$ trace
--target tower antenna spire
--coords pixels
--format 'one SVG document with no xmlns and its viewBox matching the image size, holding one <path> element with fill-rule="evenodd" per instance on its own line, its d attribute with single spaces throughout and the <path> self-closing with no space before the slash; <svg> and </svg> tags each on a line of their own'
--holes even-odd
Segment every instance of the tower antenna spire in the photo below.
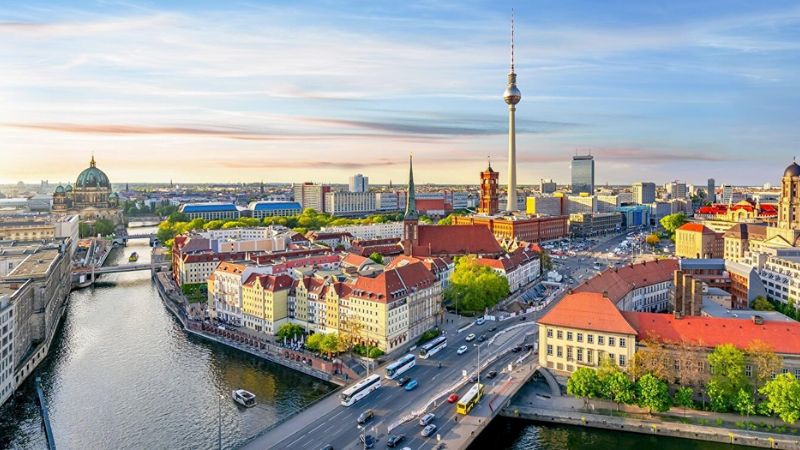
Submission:
<svg viewBox="0 0 800 450">
<path fill-rule="evenodd" d="M 514 23 L 514 17 L 515 13 L 513 8 L 512 7 L 511 24 L 511 73 L 514 73 L 515 54 L 514 53 L 515 48 L 514 45 L 514 36 L 515 32 Z"/>
</svg>

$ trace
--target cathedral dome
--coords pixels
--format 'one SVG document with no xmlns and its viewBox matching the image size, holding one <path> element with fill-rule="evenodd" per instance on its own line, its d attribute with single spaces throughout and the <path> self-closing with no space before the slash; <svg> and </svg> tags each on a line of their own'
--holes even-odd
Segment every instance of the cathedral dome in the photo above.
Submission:
<svg viewBox="0 0 800 450">
<path fill-rule="evenodd" d="M 73 191 L 73 187 L 69 184 L 64 188 L 64 192 L 71 192 Z"/>
<path fill-rule="evenodd" d="M 111 187 L 109 180 L 105 173 L 96 167 L 94 156 L 90 163 L 90 167 L 81 172 L 78 177 L 76 183 L 76 188 L 96 188 L 100 187 L 109 188 Z"/>
<path fill-rule="evenodd" d="M 65 193 L 65 190 L 63 186 L 60 185 L 56 187 L 55 193 L 57 194 L 61 194 Z"/>
<path fill-rule="evenodd" d="M 794 161 L 793 160 L 792 164 L 787 167 L 784 173 L 784 177 L 800 177 L 800 166 Z"/>
</svg>

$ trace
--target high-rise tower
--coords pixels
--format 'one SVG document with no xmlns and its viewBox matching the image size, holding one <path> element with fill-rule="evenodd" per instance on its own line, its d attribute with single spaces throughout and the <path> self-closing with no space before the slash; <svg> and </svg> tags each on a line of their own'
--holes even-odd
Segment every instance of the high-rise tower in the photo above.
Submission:
<svg viewBox="0 0 800 450">
<path fill-rule="evenodd" d="M 503 96 L 509 110 L 508 151 L 508 176 L 507 211 L 515 211 L 517 207 L 516 176 L 516 156 L 515 133 L 515 117 L 516 105 L 521 101 L 521 93 L 516 85 L 516 75 L 514 67 L 514 16 L 512 10 L 511 33 L 511 62 L 510 71 L 508 75 L 508 84 Z"/>
</svg>

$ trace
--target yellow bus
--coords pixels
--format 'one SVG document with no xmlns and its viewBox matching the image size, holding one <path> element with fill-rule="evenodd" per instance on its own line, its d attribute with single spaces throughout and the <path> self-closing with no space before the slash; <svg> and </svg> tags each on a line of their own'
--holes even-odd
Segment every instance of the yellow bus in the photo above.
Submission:
<svg viewBox="0 0 800 450">
<path fill-rule="evenodd" d="M 482 398 L 484 391 L 484 384 L 477 383 L 472 386 L 456 404 L 456 412 L 463 415 L 467 415 L 480 400 Z"/>
</svg>

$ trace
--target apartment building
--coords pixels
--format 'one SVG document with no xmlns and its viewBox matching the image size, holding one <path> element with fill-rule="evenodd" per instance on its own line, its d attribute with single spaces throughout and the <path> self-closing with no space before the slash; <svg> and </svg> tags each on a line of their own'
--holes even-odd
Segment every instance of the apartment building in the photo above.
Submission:
<svg viewBox="0 0 800 450">
<path fill-rule="evenodd" d="M 339 191 L 335 192 L 329 192 L 325 194 L 324 212 L 336 216 L 361 216 L 376 213 L 376 198 L 375 193 L 369 192 L 350 192 Z"/>
<path fill-rule="evenodd" d="M 242 316 L 244 326 L 255 331 L 274 335 L 280 325 L 288 321 L 288 295 L 294 281 L 289 275 L 265 275 L 254 273 L 242 284 Z"/>
<path fill-rule="evenodd" d="M 477 263 L 491 268 L 496 272 L 507 279 L 509 286 L 509 292 L 513 294 L 525 286 L 537 279 L 541 276 L 541 266 L 539 254 L 525 247 L 520 247 L 508 254 L 497 259 L 487 258 L 480 258 L 476 259 Z"/>
<path fill-rule="evenodd" d="M 619 310 L 628 311 L 659 312 L 669 311 L 670 303 L 670 294 L 673 288 L 673 273 L 679 269 L 679 261 L 674 259 L 665 259 L 644 262 L 608 269 L 596 276 L 587 280 L 575 287 L 574 292 L 590 292 L 604 294 Z"/>
<path fill-rule="evenodd" d="M 721 233 L 717 233 L 702 224 L 696 223 L 687 223 L 676 230 L 675 242 L 676 256 L 682 258 L 721 258 L 723 255 L 724 243 L 723 238 Z"/>
<path fill-rule="evenodd" d="M 379 223 L 364 225 L 341 226 L 325 227 L 321 228 L 320 232 L 331 233 L 349 233 L 353 238 L 366 240 L 390 238 L 399 238 L 402 236 L 403 226 L 402 222 L 388 222 L 384 223 Z"/>
</svg>

